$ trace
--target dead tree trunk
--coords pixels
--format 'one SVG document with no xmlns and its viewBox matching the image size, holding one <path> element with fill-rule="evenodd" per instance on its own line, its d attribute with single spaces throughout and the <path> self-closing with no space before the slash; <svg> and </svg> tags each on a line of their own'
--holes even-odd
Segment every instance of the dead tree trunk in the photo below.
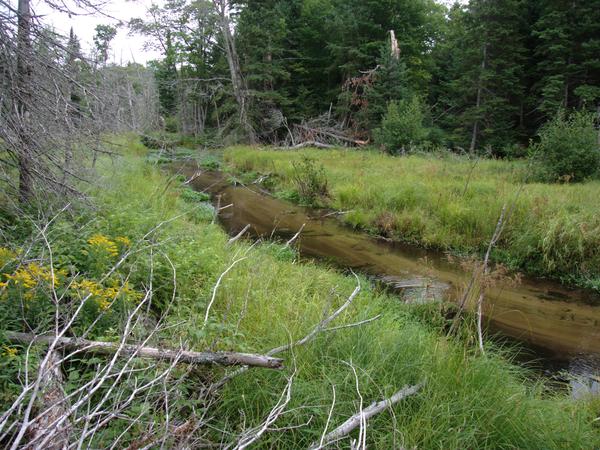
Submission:
<svg viewBox="0 0 600 450">
<path fill-rule="evenodd" d="M 15 99 L 15 111 L 19 124 L 18 131 L 19 147 L 17 156 L 19 171 L 19 198 L 21 202 L 26 202 L 31 198 L 33 189 L 31 145 L 28 129 L 29 114 L 28 109 L 31 100 L 32 76 L 32 53 L 31 32 L 32 20 L 30 0 L 19 0 L 18 7 L 17 65 L 17 73 Z"/>
<path fill-rule="evenodd" d="M 481 66 L 481 71 L 479 75 L 477 87 L 476 112 L 478 116 L 481 105 L 482 101 L 483 77 L 486 67 L 487 63 L 487 43 L 485 43 L 483 47 L 483 54 Z M 472 137 L 470 147 L 470 151 L 472 154 L 475 150 L 477 143 L 477 137 L 479 133 L 479 118 L 476 118 L 473 126 Z"/>
<path fill-rule="evenodd" d="M 397 61 L 399 60 L 400 56 L 400 49 L 398 41 L 396 37 L 395 32 L 394 30 L 390 30 L 390 43 L 391 57 Z"/>
<path fill-rule="evenodd" d="M 219 16 L 221 29 L 223 36 L 226 54 L 231 78 L 233 93 L 239 108 L 239 115 L 240 123 L 247 135 L 250 142 L 255 143 L 256 137 L 248 116 L 248 97 L 246 85 L 241 73 L 239 58 L 235 44 L 234 36 L 232 35 L 227 0 L 213 0 Z"/>
</svg>

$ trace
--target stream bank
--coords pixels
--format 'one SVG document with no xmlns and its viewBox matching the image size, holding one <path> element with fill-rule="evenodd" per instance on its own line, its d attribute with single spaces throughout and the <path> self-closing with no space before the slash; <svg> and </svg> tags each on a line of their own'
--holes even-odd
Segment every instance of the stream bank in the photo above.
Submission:
<svg viewBox="0 0 600 450">
<path fill-rule="evenodd" d="M 458 299 L 470 275 L 457 261 L 451 261 L 443 254 L 415 247 L 382 241 L 351 230 L 332 217 L 323 217 L 323 212 L 294 205 L 265 195 L 257 190 L 242 186 L 234 186 L 219 172 L 203 171 L 197 172 L 197 168 L 191 163 L 179 168 L 188 176 L 196 175 L 191 184 L 194 190 L 212 193 L 214 198 L 219 197 L 221 205 L 233 204 L 219 215 L 221 223 L 230 234 L 236 234 L 249 224 L 251 235 L 288 240 L 302 228 L 297 244 L 302 255 L 332 262 L 341 268 L 349 268 L 369 275 L 394 288 L 402 291 L 407 298 L 420 299 L 425 297 L 442 298 L 452 301 Z M 600 311 L 598 294 L 590 290 L 569 288 L 547 280 L 523 278 L 519 284 L 500 282 L 488 290 L 484 311 L 490 333 L 498 333 L 525 344 L 534 359 L 544 360 L 543 366 L 568 370 L 572 373 L 595 381 L 600 353 Z M 591 381 L 592 389 L 597 389 L 597 382 Z"/>
</svg>

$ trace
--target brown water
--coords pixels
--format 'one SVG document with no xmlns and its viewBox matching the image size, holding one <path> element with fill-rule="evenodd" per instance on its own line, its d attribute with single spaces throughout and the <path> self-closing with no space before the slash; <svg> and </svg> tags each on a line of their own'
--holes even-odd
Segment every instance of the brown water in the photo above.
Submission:
<svg viewBox="0 0 600 450">
<path fill-rule="evenodd" d="M 330 260 L 341 267 L 354 269 L 372 275 L 397 288 L 405 290 L 409 298 L 420 298 L 442 294 L 449 300 L 456 300 L 471 276 L 459 264 L 449 262 L 445 255 L 414 247 L 383 242 L 345 227 L 334 217 L 323 217 L 323 212 L 300 207 L 258 192 L 253 188 L 231 185 L 218 173 L 204 172 L 191 182 L 194 188 L 220 197 L 221 206 L 234 204 L 220 213 L 221 224 L 233 235 L 250 223 L 252 235 L 289 239 L 305 224 L 297 243 L 302 255 Z M 570 362 L 572 371 L 579 372 L 578 367 L 584 367 L 587 374 L 593 371 L 600 354 L 600 306 L 598 295 L 589 291 L 569 288 L 546 280 L 523 279 L 519 285 L 502 283 L 490 289 L 486 297 L 484 312 L 490 329 L 544 351 L 538 354 L 542 357 Z M 184 166 L 181 170 L 189 177 L 197 170 L 191 166 Z"/>
</svg>

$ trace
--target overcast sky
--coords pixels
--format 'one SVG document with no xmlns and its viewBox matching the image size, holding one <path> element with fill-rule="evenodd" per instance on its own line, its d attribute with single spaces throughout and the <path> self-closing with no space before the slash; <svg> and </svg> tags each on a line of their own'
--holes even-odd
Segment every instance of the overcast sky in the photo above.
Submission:
<svg viewBox="0 0 600 450">
<path fill-rule="evenodd" d="M 67 35 L 72 26 L 85 51 L 92 48 L 96 24 L 109 24 L 116 25 L 119 20 L 126 23 L 133 17 L 144 17 L 147 9 L 154 3 L 161 4 L 164 0 L 109 0 L 103 8 L 104 16 L 97 13 L 93 15 L 86 14 L 69 17 L 65 14 L 54 12 L 46 6 L 42 0 L 32 0 L 35 14 L 44 16 L 44 22 L 50 24 L 61 34 Z M 160 57 L 160 52 L 144 48 L 145 38 L 138 35 L 129 36 L 127 27 L 120 27 L 115 39 L 112 43 L 110 60 L 118 63 L 132 61 L 144 64 L 148 61 Z M 445 4 L 452 4 L 455 0 L 436 0 Z M 458 0 L 464 3 L 469 0 Z M 72 3 L 66 0 L 67 4 Z"/>
<path fill-rule="evenodd" d="M 163 0 L 109 0 L 102 9 L 103 14 L 85 14 L 85 11 L 78 10 L 77 12 L 84 15 L 74 15 L 70 17 L 66 14 L 53 11 L 44 4 L 43 0 L 33 0 L 32 4 L 36 15 L 43 15 L 44 23 L 50 24 L 61 34 L 68 35 L 70 28 L 73 28 L 85 51 L 93 47 L 93 38 L 97 24 L 110 24 L 116 26 L 119 21 L 127 23 L 131 18 L 144 17 L 148 8 L 154 3 L 161 4 Z M 111 45 L 111 55 L 110 60 L 118 63 L 130 61 L 135 61 L 143 64 L 149 60 L 158 58 L 161 54 L 157 51 L 145 49 L 144 44 L 146 40 L 143 36 L 135 35 L 129 36 L 127 26 L 118 28 L 118 33 Z M 67 4 L 73 3 L 66 0 Z"/>
</svg>

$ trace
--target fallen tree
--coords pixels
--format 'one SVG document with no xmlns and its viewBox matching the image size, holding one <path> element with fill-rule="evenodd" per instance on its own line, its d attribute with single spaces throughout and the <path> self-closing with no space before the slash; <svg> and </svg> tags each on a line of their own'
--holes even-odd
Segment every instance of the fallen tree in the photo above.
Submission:
<svg viewBox="0 0 600 450">
<path fill-rule="evenodd" d="M 283 369 L 283 360 L 269 356 L 234 352 L 199 352 L 183 350 L 165 349 L 127 344 L 105 342 L 65 337 L 57 337 L 53 335 L 37 335 L 29 333 L 7 332 L 6 336 L 10 341 L 24 343 L 40 343 L 51 344 L 56 340 L 56 346 L 83 352 L 111 355 L 117 354 L 124 355 L 130 355 L 138 357 L 193 364 L 210 365 L 259 367 L 273 369 Z"/>
</svg>

